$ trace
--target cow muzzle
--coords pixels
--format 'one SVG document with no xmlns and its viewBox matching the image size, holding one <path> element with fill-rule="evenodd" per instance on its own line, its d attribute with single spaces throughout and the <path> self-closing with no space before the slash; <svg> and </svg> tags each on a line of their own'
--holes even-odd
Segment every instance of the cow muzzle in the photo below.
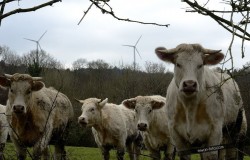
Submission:
<svg viewBox="0 0 250 160">
<path fill-rule="evenodd" d="M 197 82 L 196 82 L 192 80 L 188 80 L 183 82 L 182 90 L 186 95 L 190 95 L 197 91 Z"/>
<path fill-rule="evenodd" d="M 86 127 L 88 123 L 87 124 L 86 118 L 82 117 L 80 117 L 78 118 L 78 122 L 82 127 Z"/>
<path fill-rule="evenodd" d="M 145 123 L 139 123 L 138 122 L 137 127 L 140 131 L 146 131 L 147 129 L 147 124 Z"/>
<path fill-rule="evenodd" d="M 13 112 L 17 114 L 21 114 L 25 113 L 25 109 L 24 106 L 20 105 L 14 105 L 13 108 Z"/>
</svg>

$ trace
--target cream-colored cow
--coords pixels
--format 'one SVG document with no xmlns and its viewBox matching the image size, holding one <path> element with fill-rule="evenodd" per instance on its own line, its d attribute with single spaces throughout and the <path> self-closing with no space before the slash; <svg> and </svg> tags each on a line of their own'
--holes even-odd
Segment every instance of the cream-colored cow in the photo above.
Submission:
<svg viewBox="0 0 250 160">
<path fill-rule="evenodd" d="M 205 147 L 234 143 L 233 139 L 237 139 L 231 136 L 239 134 L 243 136 L 246 134 L 247 124 L 245 114 L 239 89 L 235 81 L 228 75 L 208 68 L 207 66 L 218 64 L 225 56 L 218 50 L 205 49 L 200 44 L 181 44 L 174 48 L 169 50 L 163 47 L 159 47 L 155 49 L 157 56 L 162 60 L 174 64 L 174 76 L 167 90 L 166 102 L 167 106 L 166 107 L 170 133 L 172 139 L 178 151 L 188 150 L 194 147 Z M 218 159 L 218 151 L 216 151 L 202 153 L 203 160 L 213 160 Z M 235 158 L 237 151 L 235 150 L 230 150 L 226 155 L 222 154 L 219 155 L 220 160 L 226 158 L 226 159 Z M 235 124 L 237 120 L 237 116 L 242 120 L 239 120 L 240 124 Z M 233 128 L 239 128 L 239 131 L 234 131 Z M 189 159 L 188 155 L 185 159 Z"/>
<path fill-rule="evenodd" d="M 126 108 L 122 105 L 118 105 L 109 103 L 107 98 L 103 100 L 95 98 L 90 98 L 83 100 L 78 100 L 82 105 L 82 113 L 80 117 L 79 115 L 78 121 L 81 126 L 86 127 L 92 127 L 92 132 L 94 136 L 96 142 L 99 148 L 101 149 L 104 160 L 109 160 L 109 153 L 110 149 L 115 148 L 117 151 L 117 160 L 123 160 L 125 149 L 127 146 L 127 151 L 129 155 L 131 160 L 139 159 L 140 147 L 140 137 L 139 133 L 136 128 L 135 123 L 135 118 L 134 120 L 135 113 L 132 111 Z"/>
<path fill-rule="evenodd" d="M 50 159 L 48 148 L 48 144 L 51 139 L 52 134 L 56 136 L 55 148 L 55 152 L 54 159 L 66 159 L 66 153 L 64 149 L 64 133 L 69 121 L 70 121 L 73 116 L 73 109 L 71 103 L 67 97 L 63 94 L 56 90 L 52 88 L 46 88 L 40 77 L 32 77 L 27 74 L 21 74 L 17 73 L 13 75 L 5 75 L 0 77 L 0 85 L 4 86 L 9 88 L 8 100 L 7 104 L 6 113 L 8 122 L 10 126 L 10 137 L 14 144 L 18 155 L 17 155 L 19 160 L 25 159 L 26 155 L 26 151 L 27 147 L 33 147 L 33 159 L 40 159 L 42 154 L 44 159 Z"/>
<path fill-rule="evenodd" d="M 174 146 L 172 145 L 169 131 L 168 126 L 166 108 L 165 109 L 166 98 L 165 98 L 161 96 L 155 95 L 153 96 L 136 96 L 138 97 L 128 99 L 123 101 L 123 105 L 130 109 L 135 110 L 136 114 L 136 118 L 137 126 L 138 130 L 142 131 L 143 139 L 144 142 L 146 147 L 150 152 L 151 158 L 152 156 L 154 160 L 157 160 L 161 159 L 161 155 L 160 151 L 163 150 L 165 155 L 164 160 L 170 160 L 174 159 L 175 155 L 174 150 Z"/>
</svg>

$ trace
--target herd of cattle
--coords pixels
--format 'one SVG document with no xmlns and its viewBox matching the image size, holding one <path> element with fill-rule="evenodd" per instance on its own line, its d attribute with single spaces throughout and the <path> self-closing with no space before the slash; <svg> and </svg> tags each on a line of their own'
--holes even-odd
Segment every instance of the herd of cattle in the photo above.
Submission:
<svg viewBox="0 0 250 160">
<path fill-rule="evenodd" d="M 205 49 L 200 44 L 180 44 L 175 48 L 167 50 L 164 46 L 156 48 L 155 52 L 161 60 L 174 64 L 174 76 L 167 90 L 166 98 L 158 95 L 146 96 L 139 96 L 122 101 L 119 105 L 108 103 L 108 99 L 89 98 L 84 100 L 76 100 L 82 104 L 82 113 L 74 113 L 80 115 L 77 122 L 84 127 L 91 127 L 94 138 L 96 143 L 101 150 L 104 160 L 109 160 L 109 150 L 116 147 L 117 153 L 117 160 L 123 160 L 124 152 L 128 152 L 131 160 L 138 160 L 143 143 L 150 153 L 152 159 L 158 160 L 162 157 L 160 151 L 164 150 L 164 160 L 170 160 L 175 159 L 175 153 L 179 154 L 181 160 L 187 160 L 191 158 L 189 154 L 180 154 L 184 151 L 187 151 L 197 147 L 214 147 L 226 144 L 238 144 L 237 147 L 231 147 L 221 150 L 212 150 L 208 152 L 200 152 L 201 159 L 206 160 L 243 159 L 242 150 L 244 146 L 244 138 L 246 135 L 247 125 L 245 113 L 239 89 L 235 81 L 228 75 L 217 69 L 209 69 L 207 65 L 215 65 L 224 59 L 224 55 L 218 50 Z M 13 75 L 6 74 L 0 77 L 0 85 L 9 88 L 7 106 L 0 106 L 0 134 L 0 157 L 3 158 L 4 147 L 8 134 L 15 147 L 17 155 L 17 159 L 22 160 L 26 159 L 27 147 L 33 147 L 33 159 L 43 159 L 47 160 L 51 158 L 48 146 L 51 139 L 55 139 L 55 148 L 54 159 L 66 159 L 66 154 L 64 146 L 65 137 L 67 136 L 67 128 L 70 122 L 73 118 L 73 108 L 69 99 L 63 94 L 53 88 L 46 88 L 40 77 L 32 77 L 27 74 L 21 74 L 17 73 Z"/>
</svg>

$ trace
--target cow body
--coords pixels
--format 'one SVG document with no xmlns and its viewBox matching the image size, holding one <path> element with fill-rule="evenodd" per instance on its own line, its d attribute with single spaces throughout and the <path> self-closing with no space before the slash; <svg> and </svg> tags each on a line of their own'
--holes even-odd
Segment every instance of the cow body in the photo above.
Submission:
<svg viewBox="0 0 250 160">
<path fill-rule="evenodd" d="M 6 110 L 6 106 L 0 104 L 0 160 L 3 159 L 3 154 L 4 150 L 8 135 L 9 129 L 7 119 L 5 114 Z"/>
<path fill-rule="evenodd" d="M 123 101 L 124 106 L 128 107 L 127 108 L 135 110 L 136 114 L 137 129 L 138 128 L 141 132 L 142 130 L 143 139 L 146 146 L 146 147 L 150 152 L 151 157 L 155 160 L 157 160 L 161 159 L 161 155 L 160 151 L 163 150 L 165 155 L 165 156 L 164 160 L 170 160 L 174 159 L 174 147 L 171 143 L 170 135 L 168 127 L 166 108 L 165 109 L 166 98 L 165 98 L 161 96 L 153 95 L 155 96 L 138 96 L 134 98 L 128 99 Z"/>
<path fill-rule="evenodd" d="M 107 103 L 107 99 L 102 101 L 96 98 L 91 98 L 84 100 L 79 100 L 80 103 L 82 103 L 82 115 L 78 119 L 79 124 L 85 127 L 92 127 L 92 132 L 94 136 L 96 142 L 99 148 L 101 149 L 104 160 L 109 160 L 109 150 L 114 147 L 117 149 L 117 160 L 123 160 L 126 144 L 128 151 L 131 160 L 137 159 L 139 158 L 137 154 L 139 153 L 139 134 L 135 126 L 134 115 L 135 113 L 129 110 L 122 105 L 118 105 Z"/>
<path fill-rule="evenodd" d="M 73 116 L 73 109 L 71 103 L 67 97 L 67 96 L 52 88 L 48 88 L 44 87 L 44 83 L 36 79 L 41 79 L 39 78 L 35 78 L 30 76 L 26 74 L 19 74 L 17 73 L 12 76 L 10 74 L 0 78 L 0 83 L 4 86 L 9 87 L 9 92 L 6 111 L 7 119 L 11 127 L 10 132 L 10 137 L 14 144 L 18 155 L 18 159 L 25 159 L 26 155 L 26 147 L 33 147 L 33 159 L 40 159 L 42 154 L 44 159 L 51 159 L 48 150 L 48 144 L 53 134 L 56 138 L 55 147 L 55 152 L 54 159 L 65 159 L 66 154 L 64 148 L 64 136 L 65 130 L 69 122 Z"/>
<path fill-rule="evenodd" d="M 176 145 L 177 151 L 182 151 L 190 149 L 193 147 L 206 147 L 218 145 L 225 143 L 232 143 L 229 131 L 232 123 L 234 127 L 237 120 L 238 113 L 241 113 L 242 122 L 237 133 L 244 135 L 246 132 L 246 119 L 244 110 L 242 106 L 242 101 L 238 86 L 234 80 L 229 75 L 210 69 L 205 65 L 214 65 L 220 62 L 225 56 L 218 50 L 213 50 L 205 49 L 201 46 L 197 44 L 181 44 L 175 48 L 168 50 L 162 47 L 156 48 L 156 53 L 160 59 L 175 64 L 174 76 L 167 90 L 167 108 L 166 106 L 170 133 L 174 143 Z M 212 152 L 206 152 L 202 154 L 203 159 L 214 159 L 235 158 L 236 151 L 226 155 L 222 153 L 218 156 L 217 150 Z M 189 156 L 185 156 L 181 159 L 189 159 Z M 227 131 L 223 133 L 223 128 L 227 128 Z"/>
</svg>

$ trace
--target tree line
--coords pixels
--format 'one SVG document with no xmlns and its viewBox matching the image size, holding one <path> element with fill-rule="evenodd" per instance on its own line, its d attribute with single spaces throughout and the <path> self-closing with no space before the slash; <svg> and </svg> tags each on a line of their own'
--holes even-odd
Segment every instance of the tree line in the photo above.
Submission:
<svg viewBox="0 0 250 160">
<path fill-rule="evenodd" d="M 71 70 L 69 69 L 64 69 L 56 59 L 52 58 L 50 59 L 50 63 L 46 60 L 39 62 L 42 69 L 40 74 L 47 87 L 52 86 L 68 96 L 72 103 L 74 108 L 74 120 L 71 125 L 67 143 L 67 145 L 78 146 L 96 146 L 93 137 L 89 128 L 82 128 L 78 125 L 77 120 L 81 113 L 81 105 L 73 99 L 84 99 L 92 97 L 102 98 L 100 99 L 108 98 L 109 102 L 119 104 L 125 99 L 126 99 L 140 95 L 160 95 L 165 96 L 167 87 L 173 77 L 173 73 L 166 70 L 163 64 L 156 64 L 152 62 L 146 62 L 145 71 L 139 70 L 140 69 L 134 70 L 132 64 L 130 67 L 129 65 L 121 67 L 112 66 L 102 60 L 99 60 L 88 62 L 84 59 L 76 60 Z M 250 117 L 248 116 L 250 113 L 250 92 L 248 88 L 250 87 L 250 75 L 249 64 L 246 64 L 243 68 L 235 70 L 230 75 L 235 78 L 240 88 L 248 121 L 250 123 Z M 29 67 L 33 65 L 33 61 L 28 61 L 31 63 L 10 63 L 8 56 L 7 56 L 0 61 L 0 70 L 1 74 L 5 73 L 9 74 L 13 74 L 17 72 L 22 73 L 30 73 Z M 0 88 L 0 103 L 5 105 L 7 98 L 7 90 Z M 54 59 L 53 63 L 59 63 L 56 65 L 51 65 L 47 66 L 42 63 L 47 62 L 50 64 Z M 249 129 L 246 139 L 247 143 L 250 143 L 249 137 L 250 137 Z M 15 61 L 22 61 L 18 57 Z"/>
</svg>

